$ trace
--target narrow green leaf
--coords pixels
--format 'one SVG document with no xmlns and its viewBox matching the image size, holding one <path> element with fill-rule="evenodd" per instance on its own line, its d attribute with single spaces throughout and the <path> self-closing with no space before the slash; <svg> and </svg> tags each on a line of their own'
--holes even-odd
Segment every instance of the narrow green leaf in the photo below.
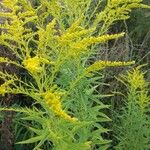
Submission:
<svg viewBox="0 0 150 150">
<path fill-rule="evenodd" d="M 38 136 L 31 138 L 30 139 L 19 142 L 15 143 L 18 144 L 25 144 L 34 143 L 43 139 L 43 135 L 39 136 Z"/>
</svg>

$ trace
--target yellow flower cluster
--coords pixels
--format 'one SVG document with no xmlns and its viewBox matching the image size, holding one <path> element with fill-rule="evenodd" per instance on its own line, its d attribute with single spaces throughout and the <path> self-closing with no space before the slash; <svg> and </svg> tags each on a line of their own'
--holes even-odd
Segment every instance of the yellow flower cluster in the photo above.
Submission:
<svg viewBox="0 0 150 150">
<path fill-rule="evenodd" d="M 45 93 L 44 94 L 44 98 L 45 100 L 48 105 L 49 106 L 50 106 L 53 112 L 58 116 L 65 119 L 66 120 L 70 121 L 71 122 L 75 122 L 79 119 L 75 118 L 73 118 L 66 113 L 65 112 L 62 108 L 62 106 L 60 100 L 60 94 L 56 92 L 57 93 L 47 92 Z"/>
<path fill-rule="evenodd" d="M 46 8 L 48 13 L 55 17 L 56 18 L 60 18 L 61 14 L 61 7 L 62 7 L 61 3 L 57 0 L 53 0 L 49 1 L 47 0 L 43 0 L 39 2 L 43 3 L 42 4 L 43 8 Z M 44 13 L 45 15 L 45 12 Z"/>
<path fill-rule="evenodd" d="M 149 5 L 145 5 L 141 3 L 143 0 L 112 0 L 108 3 L 109 7 L 114 8 L 114 7 L 118 9 L 119 10 L 118 8 L 122 8 L 122 12 L 120 11 L 121 14 L 123 11 L 127 13 L 125 13 L 123 14 L 128 15 L 128 13 L 129 13 L 131 9 L 140 7 L 141 8 L 150 8 L 150 6 Z M 122 7 L 119 7 L 120 6 Z"/>
<path fill-rule="evenodd" d="M 13 81 L 14 80 L 10 80 L 6 82 L 1 85 L 0 86 L 0 95 L 1 95 L 5 96 L 3 95 L 8 92 L 8 85 L 12 83 Z"/>
<path fill-rule="evenodd" d="M 4 57 L 0 57 L 0 63 L 7 62 L 8 62 L 8 58 Z"/>
<path fill-rule="evenodd" d="M 4 18 L 8 18 L 10 17 L 11 22 L 8 23 L 8 21 L 5 22 L 3 26 L 5 26 L 3 27 L 7 30 L 7 34 L 12 35 L 14 35 L 13 39 L 15 40 L 19 40 L 21 37 L 25 29 L 24 28 L 22 25 L 22 21 L 20 20 L 19 19 L 16 14 L 16 12 L 20 9 L 21 9 L 20 7 L 15 4 L 19 1 L 17 0 L 4 0 L 2 3 L 2 5 L 8 9 L 8 11 L 4 12 L 1 13 L 0 16 L 2 15 Z M 9 12 L 10 11 L 12 12 Z"/>
<path fill-rule="evenodd" d="M 70 33 L 71 32 L 67 32 L 61 36 L 57 38 L 58 41 L 61 45 L 66 44 L 70 44 L 70 42 L 75 40 L 76 39 L 84 36 L 85 35 L 90 33 L 94 31 L 96 29 L 83 29 L 83 30 Z"/>
<path fill-rule="evenodd" d="M 45 45 L 49 43 L 54 37 L 54 35 L 56 31 L 55 27 L 56 23 L 56 19 L 54 19 L 47 25 L 45 31 L 43 28 L 39 28 L 38 32 L 39 38 L 39 42 L 38 47 L 41 52 L 42 54 L 44 49 L 45 49 Z"/>
<path fill-rule="evenodd" d="M 130 13 L 132 9 L 137 8 L 150 8 L 150 6 L 146 5 L 145 5 L 141 3 L 144 0 L 108 0 L 107 3 L 106 8 L 105 6 L 104 10 L 99 13 L 96 14 L 96 18 L 93 22 L 93 26 L 99 26 L 100 21 L 102 24 L 100 31 L 101 34 L 106 33 L 108 29 L 113 23 L 114 22 L 120 20 L 125 20 L 129 18 L 130 17 L 129 13 Z"/>
<path fill-rule="evenodd" d="M 78 31 L 76 30 L 81 30 L 82 28 L 80 25 L 82 21 L 83 17 L 82 15 L 79 19 L 78 19 L 73 23 L 72 24 L 66 31 L 68 33 L 72 33 Z"/>
<path fill-rule="evenodd" d="M 41 65 L 41 61 L 40 61 L 39 57 L 36 56 L 32 58 L 29 58 L 23 61 L 23 64 L 28 71 L 32 73 L 37 73 L 42 71 L 42 67 L 39 65 Z"/>
<path fill-rule="evenodd" d="M 80 41 L 84 36 L 89 34 L 93 32 L 95 29 L 96 28 L 92 28 L 86 29 L 80 26 L 80 24 L 82 20 L 83 17 L 81 17 L 73 23 L 64 33 L 61 34 L 63 35 L 56 37 L 58 38 L 56 38 L 61 46 L 64 46 L 65 43 L 65 47 L 67 45 L 72 45 L 73 42 Z"/>
<path fill-rule="evenodd" d="M 13 35 L 15 35 L 16 40 L 19 40 L 22 36 L 25 30 L 23 26 L 22 25 L 21 20 L 20 22 L 17 18 L 15 21 L 14 19 L 11 23 L 11 26 L 9 28 L 9 33 Z"/>
<path fill-rule="evenodd" d="M 126 76 L 122 76 L 124 80 L 128 83 L 128 87 L 132 95 L 133 92 L 136 96 L 136 100 L 140 107 L 142 111 L 146 111 L 145 110 L 150 104 L 150 97 L 148 95 L 148 82 L 145 81 L 144 77 L 144 73 L 143 73 L 139 70 L 141 66 L 140 66 L 136 68 L 131 71 L 128 71 L 127 75 Z"/>
<path fill-rule="evenodd" d="M 17 4 L 18 0 L 3 0 L 3 6 L 5 6 L 5 7 L 13 9 L 15 6 L 16 8 L 16 2 Z"/>
<path fill-rule="evenodd" d="M 119 33 L 121 34 L 117 34 L 109 35 L 107 34 L 102 36 L 96 37 L 90 37 L 84 38 L 81 40 L 76 42 L 72 42 L 70 45 L 70 49 L 68 53 L 68 55 L 72 56 L 75 57 L 73 56 L 78 56 L 80 54 L 87 52 L 87 47 L 93 44 L 103 43 L 109 40 L 116 39 L 123 36 L 125 34 L 123 33 Z"/>
<path fill-rule="evenodd" d="M 119 4 L 126 3 L 138 3 L 144 1 L 142 0 L 110 0 L 110 3 L 115 3 Z"/>
<path fill-rule="evenodd" d="M 108 34 L 98 37 L 91 37 L 85 38 L 82 40 L 73 44 L 72 43 L 72 47 L 71 45 L 72 49 L 76 51 L 86 49 L 88 45 L 89 46 L 93 44 L 103 43 L 109 40 L 116 39 L 120 37 L 124 36 L 124 33 L 119 33 L 121 34 L 117 34 L 109 35 Z"/>
<path fill-rule="evenodd" d="M 7 34 L 3 33 L 2 32 L 1 38 L 2 36 L 2 35 L 7 39 L 18 41 L 22 38 L 22 36 L 25 31 L 24 27 L 22 25 L 21 21 L 18 20 L 20 19 L 15 18 L 17 19 L 12 18 L 15 19 L 10 22 L 12 23 L 8 23 L 6 20 L 5 24 L 1 25 L 0 26 L 1 29 L 7 30 Z M 11 36 L 14 35 L 13 37 Z M 4 17 L 6 17 L 5 15 Z M 6 34 L 6 38 L 5 36 Z"/>
<path fill-rule="evenodd" d="M 7 31 L 5 35 L 2 31 L 3 38 L 6 39 L 17 42 L 17 43 L 21 44 L 23 43 L 23 39 L 27 37 L 27 38 L 31 37 L 31 32 L 33 32 L 29 29 L 25 28 L 25 24 L 34 20 L 37 19 L 37 16 L 33 8 L 28 5 L 28 3 L 24 1 L 12 0 L 3 0 L 3 2 L 1 3 L 4 8 L 6 8 L 6 11 L 4 12 L 0 12 L 0 16 L 6 18 L 6 22 L 2 25 L 0 25 L 0 28 L 2 28 L 6 30 Z M 24 6 L 20 5 L 23 4 Z M 11 18 L 9 19 L 7 19 L 7 18 Z"/>
<path fill-rule="evenodd" d="M 42 67 L 41 64 L 43 63 L 50 64 L 54 64 L 54 63 L 47 60 L 48 59 L 41 58 L 37 56 L 31 58 L 27 58 L 27 59 L 23 61 L 23 64 L 28 71 L 34 74 L 34 73 L 38 73 L 42 71 Z"/>
<path fill-rule="evenodd" d="M 88 73 L 100 70 L 105 68 L 108 67 L 123 66 L 131 65 L 135 63 L 134 61 L 125 62 L 117 61 L 96 61 L 96 62 L 87 68 L 86 71 Z"/>
<path fill-rule="evenodd" d="M 138 69 L 137 68 L 132 71 L 128 72 L 127 77 L 128 82 L 133 89 L 135 90 L 141 88 L 139 89 L 144 89 L 146 86 L 147 85 L 144 78 L 144 73 L 143 73 Z"/>
<path fill-rule="evenodd" d="M 0 87 L 0 94 L 3 95 L 6 93 L 7 93 L 6 88 L 6 86 L 2 84 Z"/>
</svg>

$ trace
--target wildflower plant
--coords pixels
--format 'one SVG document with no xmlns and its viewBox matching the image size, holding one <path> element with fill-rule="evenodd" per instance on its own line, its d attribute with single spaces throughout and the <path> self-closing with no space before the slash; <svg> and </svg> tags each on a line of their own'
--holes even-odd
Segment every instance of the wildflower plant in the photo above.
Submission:
<svg viewBox="0 0 150 150">
<path fill-rule="evenodd" d="M 101 0 L 95 4 L 97 6 L 94 10 L 90 10 L 93 3 L 91 0 L 76 0 L 72 1 L 64 0 L 38 0 L 37 6 L 34 6 L 29 0 L 3 0 L 2 5 L 3 7 L 8 9 L 8 12 L 0 12 L 0 16 L 5 18 L 5 23 L 0 25 L 2 32 L 0 36 L 1 45 L 5 46 L 15 54 L 18 59 L 15 61 L 0 56 L 0 63 L 5 63 L 12 64 L 27 71 L 27 74 L 23 77 L 0 71 L 0 77 L 4 82 L 0 87 L 0 93 L 3 97 L 6 94 L 22 94 L 32 98 L 34 104 L 29 108 L 18 107 L 13 106 L 10 108 L 1 108 L 1 110 L 15 111 L 22 114 L 21 115 L 22 120 L 30 122 L 29 130 L 34 133 L 32 138 L 18 142 L 18 144 L 27 144 L 36 143 L 34 149 L 35 150 L 43 147 L 45 142 L 47 142 L 53 150 L 67 150 L 72 149 L 76 150 L 101 149 L 108 149 L 110 141 L 103 139 L 102 134 L 107 132 L 110 130 L 104 128 L 101 123 L 112 120 L 102 111 L 110 106 L 104 104 L 100 101 L 101 95 L 96 89 L 102 77 L 101 75 L 95 77 L 95 73 L 108 67 L 123 66 L 134 64 L 134 61 L 125 62 L 97 61 L 90 65 L 87 61 L 99 50 L 97 45 L 104 43 L 110 40 L 116 39 L 124 36 L 124 33 L 119 33 L 110 35 L 106 33 L 109 28 L 115 21 L 129 18 L 129 13 L 131 9 L 141 7 L 146 8 L 150 7 L 140 3 L 141 0 L 130 1 L 130 0 L 117 1 L 113 0 L 108 0 L 105 9 L 98 13 L 98 8 L 101 4 Z M 94 18 L 93 21 L 89 19 Z"/>
<path fill-rule="evenodd" d="M 115 148 L 119 150 L 126 149 L 132 150 L 135 149 L 139 150 L 144 149 L 149 149 L 150 147 L 149 141 L 150 131 L 149 129 L 150 125 L 150 118 L 148 114 L 149 114 L 150 108 L 149 110 L 150 102 L 150 97 L 148 93 L 148 88 L 149 84 L 144 78 L 144 73 L 140 70 L 141 66 L 138 67 L 128 72 L 127 71 L 127 75 L 123 75 L 119 80 L 127 86 L 128 91 L 124 107 L 122 108 L 120 114 L 116 115 L 119 117 L 117 119 L 119 120 L 115 132 L 117 138 L 119 143 Z"/>
</svg>

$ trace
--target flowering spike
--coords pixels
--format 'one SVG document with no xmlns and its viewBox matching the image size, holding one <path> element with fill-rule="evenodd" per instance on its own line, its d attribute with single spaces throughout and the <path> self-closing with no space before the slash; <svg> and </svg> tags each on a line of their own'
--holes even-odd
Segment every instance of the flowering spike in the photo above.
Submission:
<svg viewBox="0 0 150 150">
<path fill-rule="evenodd" d="M 54 93 L 50 92 L 46 92 L 45 94 L 44 92 L 44 98 L 46 102 L 47 105 L 51 107 L 52 111 L 58 116 L 65 119 L 66 120 L 73 122 L 75 122 L 79 119 L 76 118 L 73 118 L 67 114 L 65 112 L 62 108 L 62 106 L 60 100 L 60 94 L 56 92 Z"/>
<path fill-rule="evenodd" d="M 93 44 L 103 43 L 109 40 L 116 39 L 121 37 L 124 36 L 125 33 L 123 32 L 124 33 L 116 34 L 108 35 L 108 34 L 100 36 L 101 37 L 91 37 L 85 38 L 82 40 L 73 44 L 72 43 L 72 48 L 77 49 L 84 49 L 88 46 L 92 45 Z"/>
<path fill-rule="evenodd" d="M 53 65 L 54 63 L 55 62 L 51 62 L 44 58 L 41 58 L 37 56 L 31 58 L 27 58 L 27 59 L 23 61 L 23 64 L 28 71 L 34 74 L 34 73 L 38 73 L 42 71 L 42 67 L 41 64 L 44 63 L 42 64 L 46 63 L 44 64 L 49 64 Z"/>
<path fill-rule="evenodd" d="M 126 66 L 131 65 L 135 63 L 134 61 L 125 62 L 117 61 L 118 62 L 114 61 L 96 61 L 96 62 L 87 68 L 86 71 L 88 73 L 100 70 L 105 68 L 108 67 L 122 66 Z"/>
</svg>

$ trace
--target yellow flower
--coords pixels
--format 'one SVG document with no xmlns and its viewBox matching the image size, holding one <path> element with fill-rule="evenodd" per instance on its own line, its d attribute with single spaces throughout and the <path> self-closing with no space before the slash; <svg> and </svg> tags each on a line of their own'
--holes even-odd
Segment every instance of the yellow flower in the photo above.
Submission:
<svg viewBox="0 0 150 150">
<path fill-rule="evenodd" d="M 0 86 L 0 95 L 4 95 L 3 96 L 7 93 L 8 93 L 8 85 L 12 83 L 13 81 L 14 80 L 10 80 L 6 82 L 1 85 Z"/>
<path fill-rule="evenodd" d="M 4 57 L 0 57 L 0 63 L 7 62 L 8 62 L 8 58 Z"/>
<path fill-rule="evenodd" d="M 71 121 L 69 122 L 74 122 L 78 120 L 77 118 L 73 118 L 66 113 L 65 112 L 62 108 L 62 105 L 60 101 L 60 94 L 56 92 L 54 93 L 50 92 L 46 92 L 45 94 L 44 92 L 44 98 L 46 102 L 46 105 L 47 103 L 49 107 L 50 106 L 53 112 L 58 116 L 65 119 L 66 120 Z"/>
<path fill-rule="evenodd" d="M 86 29 L 81 26 L 80 25 L 81 22 L 83 18 L 83 16 L 80 17 L 80 18 L 73 23 L 72 24 L 65 32 L 60 35 L 62 36 L 57 36 L 56 38 L 58 42 L 61 46 L 72 45 L 72 43 L 77 42 L 75 41 L 80 41 L 82 40 L 84 36 L 90 35 L 91 33 L 95 31 L 96 28 L 90 28 Z"/>
<path fill-rule="evenodd" d="M 74 49 L 82 49 L 82 50 L 86 48 L 86 47 L 91 45 L 94 44 L 103 43 L 109 40 L 116 39 L 120 37 L 124 36 L 124 33 L 119 33 L 121 34 L 117 34 L 109 35 L 108 34 L 98 37 L 91 37 L 85 38 L 82 40 L 78 42 L 74 43 L 73 43 L 71 47 Z"/>
<path fill-rule="evenodd" d="M 81 24 L 83 17 L 82 15 L 79 19 L 78 19 L 73 23 L 72 24 L 66 31 L 68 32 L 66 33 L 71 33 L 75 32 L 79 29 L 81 29 L 80 23 Z"/>
<path fill-rule="evenodd" d="M 150 104 L 150 98 L 148 94 L 148 87 L 149 83 L 144 79 L 144 73 L 139 69 L 143 66 L 142 65 L 132 70 L 127 72 L 127 75 L 122 75 L 121 77 L 123 78 L 119 81 L 123 81 L 124 85 L 125 83 L 129 89 L 131 95 L 135 94 L 135 99 L 130 98 L 132 99 L 129 100 L 136 100 L 139 105 L 140 106 L 142 111 L 145 111 L 146 109 Z M 127 82 L 124 82 L 125 81 Z"/>
<path fill-rule="evenodd" d="M 96 29 L 92 28 L 94 29 L 84 29 L 80 31 L 72 32 L 74 33 L 67 32 L 62 35 L 63 36 L 58 36 L 57 39 L 60 45 L 61 44 L 63 47 L 64 45 L 65 44 L 70 44 L 70 42 L 77 40 L 77 39 L 86 35 L 94 31 Z"/>
<path fill-rule="evenodd" d="M 143 73 L 138 69 L 137 68 L 132 71 L 129 71 L 127 75 L 127 78 L 128 82 L 132 88 L 136 90 L 136 89 L 141 88 L 139 89 L 144 89 L 146 86 L 147 85 L 145 80 L 144 77 L 144 73 Z"/>
<path fill-rule="evenodd" d="M 41 54 L 43 53 L 43 49 L 45 49 L 45 47 L 48 43 L 52 42 L 55 36 L 56 31 L 57 32 L 55 27 L 57 22 L 56 23 L 56 19 L 53 19 L 46 27 L 46 29 L 41 28 L 40 27 L 38 31 L 39 39 L 38 49 L 40 50 Z"/>
<path fill-rule="evenodd" d="M 5 86 L 1 85 L 0 88 L 0 94 L 3 95 L 6 93 L 7 93 L 6 88 Z"/>
<path fill-rule="evenodd" d="M 100 70 L 105 68 L 108 67 L 123 66 L 131 65 L 135 63 L 134 61 L 125 62 L 117 61 L 96 61 L 96 62 L 87 68 L 86 71 L 88 73 Z"/>
<path fill-rule="evenodd" d="M 4 6 L 8 8 L 14 8 L 12 7 L 16 6 L 17 0 L 4 0 L 3 3 Z"/>
<path fill-rule="evenodd" d="M 34 74 L 34 73 L 38 73 L 42 71 L 42 66 L 41 65 L 42 63 L 49 64 L 54 64 L 54 62 L 51 62 L 44 58 L 41 58 L 37 56 L 31 58 L 27 58 L 27 59 L 23 61 L 23 64 L 28 71 Z"/>
<path fill-rule="evenodd" d="M 32 58 L 29 58 L 23 61 L 23 63 L 25 67 L 29 72 L 33 73 L 37 73 L 42 71 L 42 67 L 40 66 L 41 62 L 39 58 L 39 57 L 36 56 Z"/>
<path fill-rule="evenodd" d="M 72 57 L 77 57 L 82 54 L 84 54 L 90 49 L 87 49 L 87 47 L 93 44 L 96 44 L 103 43 L 109 40 L 118 38 L 123 36 L 125 34 L 123 33 L 121 33 L 119 34 L 108 35 L 108 34 L 102 36 L 96 37 L 90 37 L 84 38 L 78 41 L 73 41 L 69 43 L 70 45 L 70 49 L 69 49 L 67 54 Z M 91 29 L 91 31 L 93 30 L 94 32 L 94 29 Z M 66 41 L 66 42 L 70 42 L 68 41 L 70 40 Z"/>
</svg>

